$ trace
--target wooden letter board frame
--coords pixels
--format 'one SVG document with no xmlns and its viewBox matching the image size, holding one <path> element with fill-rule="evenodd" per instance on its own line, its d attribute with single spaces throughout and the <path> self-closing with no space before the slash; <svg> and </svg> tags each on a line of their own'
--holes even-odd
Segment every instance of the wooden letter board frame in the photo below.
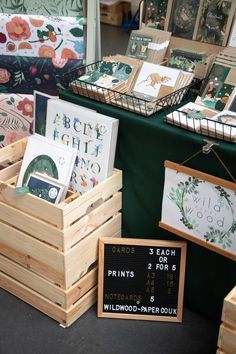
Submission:
<svg viewBox="0 0 236 354">
<path fill-rule="evenodd" d="M 145 239 L 121 238 L 99 238 L 99 264 L 98 287 L 98 317 L 162 321 L 177 322 L 182 322 L 185 269 L 186 259 L 186 242 L 169 241 Z M 175 310 L 170 307 L 169 298 L 176 306 Z M 166 267 L 165 270 L 157 270 L 156 267 Z M 114 264 L 121 268 L 115 270 Z M 125 277 L 120 276 L 122 270 Z M 107 302 L 108 297 L 113 299 Z M 172 283 L 172 289 L 168 288 Z M 173 291 L 168 295 L 166 292 Z M 110 280 L 108 274 L 112 275 Z"/>
</svg>

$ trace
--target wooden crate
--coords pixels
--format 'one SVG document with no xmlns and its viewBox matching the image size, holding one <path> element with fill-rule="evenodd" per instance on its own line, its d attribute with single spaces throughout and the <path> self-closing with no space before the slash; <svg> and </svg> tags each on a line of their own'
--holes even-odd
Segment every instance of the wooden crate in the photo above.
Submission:
<svg viewBox="0 0 236 354">
<path fill-rule="evenodd" d="M 219 348 L 217 353 L 234 354 L 236 353 L 236 285 L 226 297 L 225 296 L 222 312 L 222 321 L 223 321 L 220 327 L 218 339 L 218 346 Z"/>
<path fill-rule="evenodd" d="M 98 240 L 99 236 L 112 237 L 118 237 L 121 233 L 121 200 L 122 172 L 114 169 L 112 176 L 108 178 L 80 197 L 77 193 L 69 192 L 66 200 L 57 205 L 53 204 L 29 194 L 22 196 L 16 194 L 15 186 L 22 159 L 27 142 L 27 137 L 0 150 L 0 163 L 8 161 L 11 165 L 0 171 L 0 286 L 53 318 L 65 326 L 69 326 L 96 302 L 97 282 L 97 268 L 96 268 Z"/>
<path fill-rule="evenodd" d="M 223 306 L 222 315 L 222 321 L 228 325 L 236 329 L 236 285 L 226 297 L 225 297 Z"/>
<path fill-rule="evenodd" d="M 218 346 L 223 353 L 230 354 L 235 354 L 236 352 L 236 329 L 227 325 L 227 324 L 222 323 L 220 327 L 219 335 L 218 340 Z"/>
</svg>

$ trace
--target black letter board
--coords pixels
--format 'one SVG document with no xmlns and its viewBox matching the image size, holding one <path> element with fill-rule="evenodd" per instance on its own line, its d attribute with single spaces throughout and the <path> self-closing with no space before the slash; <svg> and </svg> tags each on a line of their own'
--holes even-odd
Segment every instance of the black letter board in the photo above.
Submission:
<svg viewBox="0 0 236 354">
<path fill-rule="evenodd" d="M 99 265 L 98 288 L 98 317 L 105 317 L 148 320 L 168 321 L 181 322 L 182 320 L 185 269 L 186 257 L 186 242 L 124 238 L 100 238 L 99 243 Z"/>
</svg>

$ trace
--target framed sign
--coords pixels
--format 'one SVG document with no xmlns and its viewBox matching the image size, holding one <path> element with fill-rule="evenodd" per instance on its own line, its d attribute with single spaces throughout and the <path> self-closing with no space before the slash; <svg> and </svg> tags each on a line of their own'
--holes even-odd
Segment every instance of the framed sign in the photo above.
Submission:
<svg viewBox="0 0 236 354">
<path fill-rule="evenodd" d="M 159 226 L 168 230 L 200 245 L 210 249 L 233 260 L 236 260 L 236 183 L 225 180 L 169 161 L 165 161 L 165 180 L 162 205 L 162 214 Z"/>
<path fill-rule="evenodd" d="M 98 288 L 98 317 L 106 317 L 132 319 L 165 321 L 182 322 L 184 282 L 185 273 L 186 253 L 186 243 L 182 242 L 155 240 L 123 238 L 100 238 L 99 243 L 99 265 Z"/>
</svg>

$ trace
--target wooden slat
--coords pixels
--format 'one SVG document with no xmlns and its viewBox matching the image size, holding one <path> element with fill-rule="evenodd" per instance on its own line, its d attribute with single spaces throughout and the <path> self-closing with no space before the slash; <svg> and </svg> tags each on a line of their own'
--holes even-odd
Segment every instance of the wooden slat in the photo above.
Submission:
<svg viewBox="0 0 236 354">
<path fill-rule="evenodd" d="M 121 233 L 121 214 L 119 213 L 103 225 L 97 229 L 88 237 L 83 240 L 81 240 L 78 244 L 65 254 L 65 287 L 68 288 L 88 271 L 89 266 L 93 263 L 98 259 L 98 241 L 99 237 L 120 237 Z"/>
<path fill-rule="evenodd" d="M 218 347 L 226 353 L 229 354 L 235 354 L 236 352 L 236 329 L 226 325 L 227 324 L 222 323 L 220 327 L 219 335 L 218 340 L 218 344 L 217 342 Z"/>
<path fill-rule="evenodd" d="M 83 217 L 77 222 L 66 230 L 64 233 L 64 248 L 63 246 L 64 252 L 68 250 L 81 239 L 88 235 L 107 220 L 117 213 L 121 208 L 121 192 L 118 192 L 111 198 L 106 201 Z"/>
<path fill-rule="evenodd" d="M 52 283 L 33 272 L 23 267 L 9 259 L 1 255 L 0 256 L 0 270 L 7 275 L 40 294 L 54 303 L 59 304 L 62 308 L 67 309 L 75 303 L 80 298 L 92 288 L 97 284 L 97 266 L 93 269 L 71 287 L 67 290 L 64 289 Z"/>
<path fill-rule="evenodd" d="M 95 286 L 73 305 L 67 310 L 65 310 L 60 307 L 31 289 L 18 282 L 5 274 L 0 273 L 0 286 L 7 291 L 11 293 L 39 310 L 63 325 L 64 326 L 69 326 L 76 320 L 96 302 L 97 292 L 97 287 Z"/>
<path fill-rule="evenodd" d="M 7 167 L 0 171 L 0 181 L 3 182 L 7 182 L 11 178 L 15 177 L 19 172 L 21 167 L 22 161 L 19 161 L 15 163 L 14 164 Z"/>
<path fill-rule="evenodd" d="M 15 187 L 4 183 L 0 183 L 0 201 L 18 209 L 22 210 L 30 215 L 35 216 L 42 220 L 46 221 L 51 224 L 61 228 L 63 224 L 62 213 L 61 209 L 57 206 L 53 204 L 35 196 L 30 194 L 22 195 L 17 195 L 15 191 Z"/>
<path fill-rule="evenodd" d="M 208 174 L 182 165 L 166 160 L 163 165 L 168 168 L 176 170 L 177 172 L 181 172 L 188 175 L 207 181 L 216 185 L 219 185 L 226 188 L 236 191 L 236 183 L 217 177 Z"/>
<path fill-rule="evenodd" d="M 112 176 L 101 182 L 95 187 L 91 189 L 70 203 L 64 206 L 63 211 L 63 219 L 65 228 L 77 220 L 77 219 L 86 214 L 87 208 L 101 199 L 104 201 L 112 195 L 114 194 L 122 188 L 122 171 L 114 169 Z M 61 206 L 64 204 L 62 203 L 59 205 Z"/>
<path fill-rule="evenodd" d="M 222 315 L 222 321 L 228 325 L 229 325 L 236 329 L 236 285 L 226 297 L 225 297 L 223 306 Z"/>
<path fill-rule="evenodd" d="M 26 146 L 27 145 L 28 137 L 26 137 L 18 141 L 0 149 L 0 162 L 6 161 L 8 160 L 12 162 L 18 160 L 18 159 L 23 157 Z"/>
<path fill-rule="evenodd" d="M 12 226 L 38 239 L 48 243 L 56 247 L 61 250 L 63 249 L 64 239 L 64 233 L 59 229 L 35 217 L 16 209 L 15 208 L 1 202 L 0 203 L 0 221 L 3 221 L 4 223 L 8 223 Z"/>
<path fill-rule="evenodd" d="M 63 253 L 48 245 L 37 240 L 14 228 L 0 222 L 0 253 L 6 256 L 29 269 L 31 269 L 37 273 L 42 275 L 54 282 L 63 286 L 64 284 L 64 258 Z"/>
</svg>

